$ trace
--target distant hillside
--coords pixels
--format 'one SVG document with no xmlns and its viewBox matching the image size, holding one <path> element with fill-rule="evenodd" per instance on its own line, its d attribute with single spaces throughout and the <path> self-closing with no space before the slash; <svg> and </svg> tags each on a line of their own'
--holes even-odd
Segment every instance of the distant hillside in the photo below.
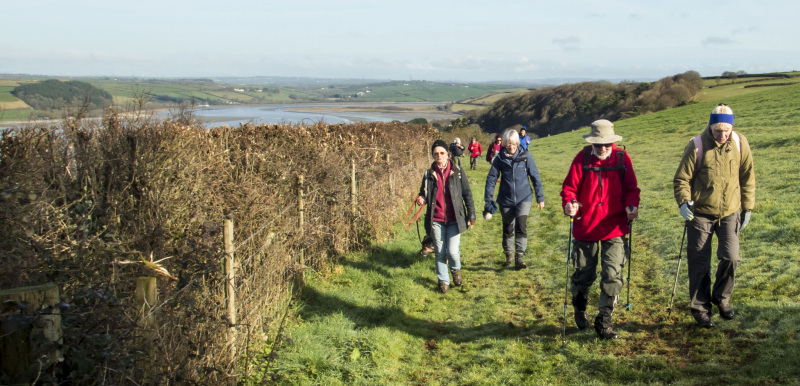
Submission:
<svg viewBox="0 0 800 386">
<path fill-rule="evenodd" d="M 69 81 L 63 82 L 53 79 L 49 79 L 36 83 L 20 84 L 10 93 L 37 110 L 59 110 L 68 106 L 86 106 L 90 110 L 96 110 L 112 104 L 112 96 L 107 92 L 95 87 L 88 83 L 80 81 Z"/>
<path fill-rule="evenodd" d="M 524 125 L 528 127 L 528 132 L 540 137 L 570 131 L 586 125 L 597 119 L 605 119 L 614 120 L 662 110 L 687 104 L 703 86 L 703 80 L 697 72 L 690 71 L 685 73 L 667 77 L 655 82 L 625 82 L 616 84 L 608 82 L 586 82 L 569 84 L 532 90 L 521 94 L 517 93 L 499 100 L 485 112 L 477 116 L 475 120 L 485 131 L 498 132 L 515 125 Z"/>
</svg>

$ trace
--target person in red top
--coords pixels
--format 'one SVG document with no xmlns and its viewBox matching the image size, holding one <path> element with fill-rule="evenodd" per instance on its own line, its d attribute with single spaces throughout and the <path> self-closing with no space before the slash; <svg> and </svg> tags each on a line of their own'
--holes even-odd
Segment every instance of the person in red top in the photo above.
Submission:
<svg viewBox="0 0 800 386">
<path fill-rule="evenodd" d="M 468 144 L 468 149 L 470 152 L 470 165 L 471 169 L 476 170 L 477 168 L 477 161 L 478 157 L 482 154 L 482 150 L 481 146 L 474 136 L 472 137 L 469 146 Z"/>
<path fill-rule="evenodd" d="M 612 329 L 611 316 L 624 284 L 622 274 L 626 258 L 624 236 L 630 232 L 630 222 L 637 218 L 640 193 L 631 160 L 626 152 L 616 146 L 615 142 L 621 141 L 622 137 L 614 134 L 613 123 L 607 120 L 597 120 L 591 124 L 591 132 L 583 137 L 590 145 L 583 148 L 573 160 L 562 186 L 561 197 L 565 215 L 574 217 L 573 234 L 574 241 L 572 259 L 575 269 L 571 279 L 572 300 L 576 325 L 580 330 L 589 326 L 586 311 L 589 289 L 597 278 L 596 269 L 599 257 L 601 266 L 600 297 L 598 303 L 598 314 L 594 321 L 594 327 L 599 337 L 606 339 L 615 339 L 620 336 Z"/>
</svg>

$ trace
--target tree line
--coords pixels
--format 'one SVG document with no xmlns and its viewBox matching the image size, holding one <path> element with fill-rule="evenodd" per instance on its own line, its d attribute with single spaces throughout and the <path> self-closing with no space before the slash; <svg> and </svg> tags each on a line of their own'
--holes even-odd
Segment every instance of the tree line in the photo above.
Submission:
<svg viewBox="0 0 800 386">
<path fill-rule="evenodd" d="M 469 119 L 470 123 L 477 123 L 487 132 L 498 132 L 515 125 L 526 125 L 529 133 L 540 137 L 570 131 L 586 125 L 597 119 L 607 119 L 611 121 L 666 109 L 687 104 L 703 86 L 703 79 L 696 71 L 690 71 L 653 82 L 622 82 L 617 84 L 605 81 L 576 83 L 531 90 L 521 95 L 515 94 L 499 100 L 486 111 Z"/>
<path fill-rule="evenodd" d="M 90 110 L 97 110 L 112 105 L 112 96 L 107 92 L 85 82 L 79 81 L 62 81 L 51 79 L 35 83 L 22 84 L 14 89 L 11 93 L 18 98 L 37 110 L 60 110 L 66 107 L 84 107 Z"/>
</svg>

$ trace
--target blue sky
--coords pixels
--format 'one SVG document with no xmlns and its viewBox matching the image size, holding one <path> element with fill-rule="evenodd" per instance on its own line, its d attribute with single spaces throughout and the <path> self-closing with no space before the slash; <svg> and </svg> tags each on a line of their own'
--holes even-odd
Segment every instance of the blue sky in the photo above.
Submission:
<svg viewBox="0 0 800 386">
<path fill-rule="evenodd" d="M 799 1 L 660 1 L 638 0 L 570 1 L 457 1 L 303 0 L 223 1 L 145 0 L 131 1 L 103 0 L 19 0 L 3 2 L 0 24 L 6 29 L 0 42 L 0 73 L 82 76 L 99 75 L 153 77 L 274 76 L 474 81 L 568 78 L 614 79 L 655 79 L 691 70 L 709 77 L 727 71 L 763 72 L 800 70 Z"/>
</svg>

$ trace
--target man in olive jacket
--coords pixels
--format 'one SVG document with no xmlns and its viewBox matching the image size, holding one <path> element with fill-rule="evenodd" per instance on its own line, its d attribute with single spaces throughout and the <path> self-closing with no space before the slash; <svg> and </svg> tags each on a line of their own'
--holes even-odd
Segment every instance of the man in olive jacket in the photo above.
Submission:
<svg viewBox="0 0 800 386">
<path fill-rule="evenodd" d="M 720 316 L 728 321 L 736 316 L 730 303 L 733 291 L 735 271 L 740 261 L 739 250 L 739 234 L 749 222 L 755 202 L 755 175 L 749 143 L 744 136 L 733 131 L 733 111 L 726 105 L 720 104 L 711 113 L 708 127 L 698 136 L 689 141 L 674 177 L 674 193 L 682 217 L 686 220 L 687 234 L 687 253 L 691 310 L 698 326 L 708 328 L 715 326 L 710 317 L 712 303 L 718 306 Z M 719 262 L 712 290 L 710 277 L 711 241 L 713 232 L 718 238 L 717 255 Z"/>
</svg>

